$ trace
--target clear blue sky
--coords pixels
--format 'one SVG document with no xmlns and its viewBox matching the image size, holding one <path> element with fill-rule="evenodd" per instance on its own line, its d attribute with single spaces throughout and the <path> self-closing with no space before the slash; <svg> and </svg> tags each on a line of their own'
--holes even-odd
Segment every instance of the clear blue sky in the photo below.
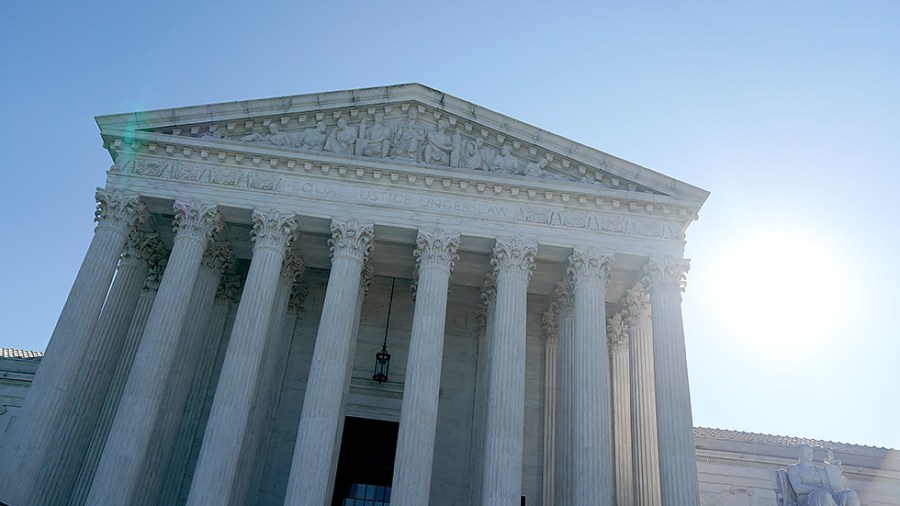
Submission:
<svg viewBox="0 0 900 506">
<path fill-rule="evenodd" d="M 491 5 L 465 2 L 316 2 L 214 2 L 4 2 L 0 15 L 0 88 L 5 118 L 0 124 L 1 207 L 7 222 L 0 265 L 0 346 L 43 350 L 92 234 L 93 195 L 110 163 L 93 120 L 94 115 L 410 82 L 419 82 L 707 189 L 713 194 L 688 233 L 687 255 L 693 260 L 684 307 L 695 424 L 900 448 L 900 409 L 897 405 L 900 295 L 900 197 L 900 1 L 836 2 L 606 2 Z"/>
</svg>

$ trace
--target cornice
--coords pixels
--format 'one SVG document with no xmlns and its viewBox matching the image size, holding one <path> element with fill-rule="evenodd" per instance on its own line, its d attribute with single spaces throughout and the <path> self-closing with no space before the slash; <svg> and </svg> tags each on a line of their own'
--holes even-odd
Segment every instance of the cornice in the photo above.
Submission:
<svg viewBox="0 0 900 506">
<path fill-rule="evenodd" d="M 510 199 L 522 203 L 557 205 L 589 211 L 605 211 L 664 219 L 678 224 L 678 236 L 683 235 L 685 229 L 697 217 L 694 203 L 670 196 L 609 188 L 572 182 L 547 180 L 448 167 L 431 166 L 397 160 L 347 155 L 339 156 L 321 152 L 309 152 L 250 143 L 184 137 L 148 132 L 136 132 L 129 139 L 124 132 L 118 132 L 110 141 L 120 155 L 109 171 L 121 172 L 139 156 L 150 156 L 178 164 L 211 164 L 228 169 L 257 172 L 262 177 L 275 177 L 279 174 L 306 174 L 320 178 L 424 189 L 437 192 L 489 197 L 493 199 Z"/>
<path fill-rule="evenodd" d="M 273 122 L 282 125 L 297 124 L 309 126 L 320 120 L 334 121 L 341 116 L 351 120 L 379 110 L 398 112 L 414 107 L 425 117 L 441 118 L 473 135 L 479 135 L 497 145 L 510 142 L 518 153 L 547 155 L 558 170 L 594 177 L 607 184 L 615 186 L 616 180 L 632 182 L 636 189 L 678 196 L 692 204 L 692 211 L 696 212 L 708 196 L 708 192 L 646 168 L 433 89 L 417 84 L 402 85 L 320 93 L 102 116 L 95 118 L 104 137 L 117 130 L 130 133 L 154 130 L 176 135 L 197 135 L 212 123 L 236 135 Z"/>
</svg>

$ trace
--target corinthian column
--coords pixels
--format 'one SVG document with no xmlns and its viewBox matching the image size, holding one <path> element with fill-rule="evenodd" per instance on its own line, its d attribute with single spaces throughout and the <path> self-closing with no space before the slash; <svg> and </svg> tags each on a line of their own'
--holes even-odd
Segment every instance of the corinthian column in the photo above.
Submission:
<svg viewBox="0 0 900 506">
<path fill-rule="evenodd" d="M 627 327 L 620 311 L 608 320 L 607 331 L 610 347 L 610 358 L 612 389 L 613 431 L 616 502 L 616 506 L 633 506 L 634 500 L 632 466 L 632 447 L 629 364 Z"/>
<path fill-rule="evenodd" d="M 699 504 L 699 496 L 695 446 L 693 434 L 689 383 L 681 308 L 681 295 L 685 282 L 685 276 L 689 266 L 686 260 L 665 258 L 661 259 L 650 258 L 643 268 L 649 280 L 653 343 L 653 353 L 656 393 L 662 504 L 666 506 L 689 504 Z"/>
<path fill-rule="evenodd" d="M 39 475 L 39 481 L 46 484 L 33 499 L 40 504 L 63 504 L 71 494 L 78 476 L 79 467 L 72 462 L 82 462 L 88 447 L 126 337 L 149 267 L 148 260 L 160 243 L 155 236 L 148 237 L 135 230 L 131 235 L 120 262 L 92 339 L 88 342 L 81 373 L 72 386 L 64 423 L 55 433 Z"/>
<path fill-rule="evenodd" d="M 264 379 L 270 371 L 262 368 L 268 357 L 268 332 L 277 291 L 279 276 L 287 248 L 295 236 L 297 225 L 294 215 L 283 215 L 276 211 L 265 212 L 254 211 L 252 237 L 254 243 L 253 254 L 218 383 L 188 499 L 187 505 L 232 505 L 244 503 L 251 475 L 249 471 L 257 452 L 259 441 L 259 429 L 254 408 L 259 400 L 258 394 Z"/>
<path fill-rule="evenodd" d="M 420 230 L 417 237 L 416 263 L 417 277 L 416 298 L 411 333 L 391 493 L 391 504 L 412 506 L 428 504 L 429 499 L 440 388 L 441 369 L 449 280 L 457 255 L 459 236 L 447 234 L 439 230 L 428 232 Z"/>
<path fill-rule="evenodd" d="M 46 483 L 39 481 L 41 468 L 57 469 L 64 464 L 57 460 L 62 456 L 47 454 L 55 432 L 68 424 L 64 418 L 72 388 L 78 388 L 78 376 L 126 239 L 130 231 L 147 217 L 144 206 L 136 196 L 98 189 L 96 196 L 98 204 L 95 218 L 98 223 L 92 240 L 54 330 L 39 369 L 23 404 L 20 417 L 6 437 L 0 469 L 0 501 L 12 504 L 40 504 L 49 501 L 43 493 Z"/>
<path fill-rule="evenodd" d="M 630 365 L 632 449 L 635 504 L 639 506 L 659 506 L 661 502 L 655 383 L 653 361 L 653 345 L 649 295 L 639 282 L 633 289 L 627 290 L 625 297 Z"/>
<path fill-rule="evenodd" d="M 542 498 L 544 506 L 553 506 L 555 494 L 555 480 L 556 398 L 556 383 L 558 336 L 558 305 L 552 301 L 550 307 L 542 316 L 543 339 L 545 347 L 544 402 L 544 421 Z"/>
<path fill-rule="evenodd" d="M 159 247 L 153 252 L 149 260 L 150 267 L 125 337 L 119 360 L 105 396 L 104 402 L 94 428 L 90 443 L 80 467 L 79 476 L 68 504 L 73 505 L 80 505 L 84 504 L 92 482 L 129 374 L 137 348 L 160 283 L 168 252 L 159 242 Z"/>
<path fill-rule="evenodd" d="M 175 437 L 184 399 L 170 394 L 191 379 L 178 376 L 177 372 L 185 370 L 184 341 L 182 334 L 204 252 L 214 232 L 221 227 L 221 215 L 214 205 L 176 201 L 174 206 L 176 214 L 175 225 L 177 230 L 171 254 L 142 337 L 87 500 L 92 505 L 127 504 L 136 505 L 155 500 L 162 471 Z"/>
<path fill-rule="evenodd" d="M 330 465 L 334 455 L 347 375 L 351 359 L 352 342 L 357 336 L 353 334 L 355 310 L 360 294 L 360 278 L 364 262 L 372 247 L 373 225 L 359 225 L 355 220 L 333 220 L 331 225 L 332 235 L 330 242 L 332 254 L 332 264 L 308 380 L 289 479 L 285 504 L 325 505 L 331 494 Z"/>
<path fill-rule="evenodd" d="M 611 256 L 602 254 L 597 249 L 581 250 L 576 248 L 570 258 L 570 272 L 573 279 L 575 298 L 574 360 L 572 364 L 574 384 L 572 414 L 573 457 L 572 464 L 572 505 L 599 506 L 612 505 L 614 480 L 612 471 L 611 424 L 609 409 L 609 376 L 605 310 L 605 295 Z"/>
<path fill-rule="evenodd" d="M 572 365 L 574 361 L 574 295 L 571 277 L 567 277 L 556 284 L 553 296 L 559 313 L 557 322 L 559 341 L 557 352 L 556 382 L 555 431 L 556 436 L 555 445 L 554 466 L 555 470 L 554 491 L 555 504 L 559 506 L 571 505 L 572 501 L 572 462 L 574 445 L 572 439 L 572 413 L 574 380 Z"/>
<path fill-rule="evenodd" d="M 507 240 L 498 239 L 493 250 L 494 256 L 491 262 L 497 274 L 496 293 L 492 338 L 490 343 L 491 369 L 489 376 L 485 437 L 482 506 L 513 506 L 519 504 L 521 495 L 523 454 L 527 288 L 533 271 L 536 245 L 515 239 Z"/>
</svg>

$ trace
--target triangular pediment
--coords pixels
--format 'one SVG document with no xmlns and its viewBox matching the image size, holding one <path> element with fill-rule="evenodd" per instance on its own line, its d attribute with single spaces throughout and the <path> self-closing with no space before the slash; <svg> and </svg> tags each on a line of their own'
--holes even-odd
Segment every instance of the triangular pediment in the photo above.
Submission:
<svg viewBox="0 0 900 506">
<path fill-rule="evenodd" d="M 165 142 L 166 138 L 195 139 L 200 146 L 224 146 L 234 150 L 245 148 L 271 148 L 283 153 L 353 159 L 358 162 L 368 159 L 382 159 L 395 164 L 416 165 L 531 180 L 535 184 L 565 183 L 583 186 L 585 191 L 626 191 L 672 197 L 697 211 L 708 195 L 705 191 L 651 170 L 418 84 L 322 93 L 104 116 L 96 119 L 106 140 L 129 135 L 145 142 Z"/>
</svg>

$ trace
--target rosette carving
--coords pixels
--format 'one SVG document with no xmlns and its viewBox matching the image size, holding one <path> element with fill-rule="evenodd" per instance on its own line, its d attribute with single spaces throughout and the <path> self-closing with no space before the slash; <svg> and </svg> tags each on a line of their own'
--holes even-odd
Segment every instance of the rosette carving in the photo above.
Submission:
<svg viewBox="0 0 900 506">
<path fill-rule="evenodd" d="M 651 311 L 649 294 L 644 288 L 642 283 L 638 281 L 632 289 L 628 289 L 623 299 L 625 306 L 625 313 L 628 325 L 634 326 L 646 321 L 651 317 Z"/>
<path fill-rule="evenodd" d="M 686 275 L 689 270 L 689 260 L 667 257 L 662 258 L 649 258 L 643 267 L 645 278 L 648 288 L 652 291 L 669 289 L 679 292 L 683 292 L 686 286 Z"/>
<path fill-rule="evenodd" d="M 137 195 L 118 191 L 114 191 L 98 188 L 95 195 L 97 202 L 95 214 L 95 220 L 98 224 L 97 228 L 105 228 L 117 231 L 121 233 L 127 233 L 132 230 L 138 225 L 146 221 L 150 217 L 145 205 Z"/>
<path fill-rule="evenodd" d="M 528 243 L 518 238 L 514 238 L 509 240 L 503 239 L 497 239 L 493 251 L 493 257 L 490 263 L 498 275 L 510 276 L 522 278 L 529 282 L 534 269 L 534 259 L 537 249 L 537 245 L 533 243 Z"/>
<path fill-rule="evenodd" d="M 301 254 L 297 251 L 289 251 L 283 260 L 280 274 L 282 281 L 293 287 L 305 270 L 305 264 Z"/>
<path fill-rule="evenodd" d="M 610 352 L 620 351 L 627 348 L 628 342 L 627 324 L 623 318 L 622 312 L 618 312 L 608 319 L 607 324 L 607 334 L 610 347 L 609 346 Z"/>
<path fill-rule="evenodd" d="M 203 203 L 199 201 L 184 201 L 176 200 L 173 205 L 175 212 L 174 229 L 178 237 L 187 237 L 206 242 L 211 240 L 212 236 L 221 229 L 223 225 L 222 216 L 216 205 Z"/>
<path fill-rule="evenodd" d="M 223 274 L 231 268 L 233 262 L 232 249 L 230 245 L 226 242 L 211 242 L 205 251 L 202 260 L 202 265 L 219 273 Z"/>
<path fill-rule="evenodd" d="M 295 215 L 291 214 L 284 214 L 275 210 L 266 211 L 254 210 L 252 214 L 253 226 L 251 233 L 251 239 L 254 243 L 254 248 L 270 248 L 282 251 L 289 247 L 296 237 L 298 227 Z"/>
<path fill-rule="evenodd" d="M 331 225 L 332 237 L 328 243 L 333 260 L 342 257 L 355 259 L 364 261 L 368 256 L 373 248 L 374 228 L 373 224 L 361 224 L 352 218 L 345 220 L 333 219 Z"/>
<path fill-rule="evenodd" d="M 605 283 L 608 278 L 613 255 L 603 252 L 596 248 L 590 248 L 586 250 L 575 248 L 572 254 L 569 258 L 570 266 L 568 271 L 573 280 L 576 284 L 585 283 Z"/>
</svg>

